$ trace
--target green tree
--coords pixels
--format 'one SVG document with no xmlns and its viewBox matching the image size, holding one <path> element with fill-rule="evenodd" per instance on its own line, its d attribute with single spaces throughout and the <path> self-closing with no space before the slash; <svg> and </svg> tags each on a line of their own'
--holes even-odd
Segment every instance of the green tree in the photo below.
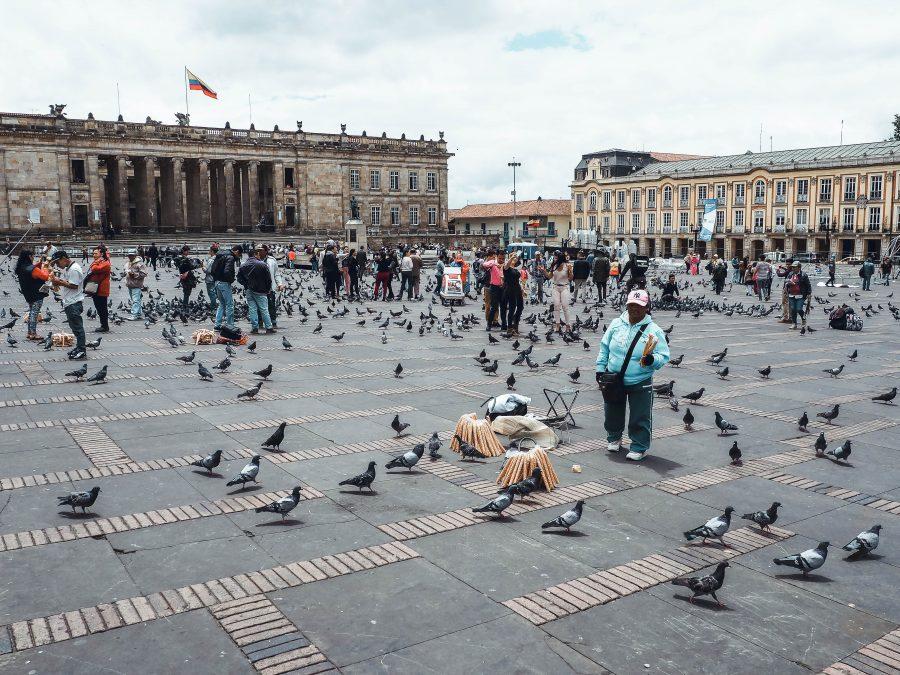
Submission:
<svg viewBox="0 0 900 675">
<path fill-rule="evenodd" d="M 893 121 L 893 133 L 892 140 L 900 141 L 900 114 L 895 114 Z"/>
</svg>

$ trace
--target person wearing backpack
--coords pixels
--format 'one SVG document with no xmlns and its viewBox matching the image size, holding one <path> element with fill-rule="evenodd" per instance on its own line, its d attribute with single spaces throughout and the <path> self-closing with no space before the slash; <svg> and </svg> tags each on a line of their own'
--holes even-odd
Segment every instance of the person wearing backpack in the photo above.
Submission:
<svg viewBox="0 0 900 675">
<path fill-rule="evenodd" d="M 871 281 L 872 277 L 875 273 L 875 265 L 870 255 L 865 261 L 860 268 L 859 274 L 863 281 L 862 284 L 862 290 L 871 290 Z"/>
<path fill-rule="evenodd" d="M 183 310 L 187 314 L 189 299 L 191 294 L 196 286 L 197 282 L 196 278 L 193 273 L 195 267 L 194 262 L 189 256 L 190 252 L 190 247 L 186 245 L 181 247 L 181 255 L 176 259 L 176 263 L 180 282 L 183 293 Z"/>
<path fill-rule="evenodd" d="M 217 304 L 214 326 L 216 331 L 221 330 L 224 320 L 228 326 L 234 326 L 234 301 L 231 287 L 235 279 L 235 268 L 242 255 L 242 248 L 238 245 L 234 245 L 230 251 L 219 252 L 211 267 L 210 273 L 214 281 Z"/>
<path fill-rule="evenodd" d="M 135 321 L 143 319 L 142 312 L 141 296 L 145 278 L 148 272 L 148 269 L 142 258 L 135 252 L 129 252 L 127 255 L 127 260 L 124 267 L 126 288 L 128 289 L 131 302 L 131 314 L 128 320 Z"/>
<path fill-rule="evenodd" d="M 619 266 L 619 262 L 617 259 L 613 259 L 610 263 L 610 278 L 617 283 L 617 288 L 621 288 L 621 279 Z"/>
<path fill-rule="evenodd" d="M 268 266 L 265 261 L 266 255 L 266 250 L 260 247 L 241 265 L 237 275 L 237 280 L 245 289 L 245 295 L 248 307 L 248 319 L 251 324 L 251 334 L 258 334 L 261 324 L 267 334 L 276 332 L 273 328 L 268 306 L 268 295 L 272 286 L 272 278 Z"/>
<path fill-rule="evenodd" d="M 806 308 L 807 300 L 811 295 L 811 283 L 806 273 L 802 271 L 800 262 L 795 260 L 792 264 L 791 269 L 788 273 L 785 282 L 790 312 L 791 325 L 790 330 L 798 329 L 797 321 L 798 315 L 802 321 L 802 327 L 807 327 Z"/>
<path fill-rule="evenodd" d="M 604 301 L 607 296 L 607 285 L 610 274 L 610 261 L 605 251 L 601 251 L 594 259 L 592 272 L 593 280 L 597 287 L 600 301 Z"/>
</svg>

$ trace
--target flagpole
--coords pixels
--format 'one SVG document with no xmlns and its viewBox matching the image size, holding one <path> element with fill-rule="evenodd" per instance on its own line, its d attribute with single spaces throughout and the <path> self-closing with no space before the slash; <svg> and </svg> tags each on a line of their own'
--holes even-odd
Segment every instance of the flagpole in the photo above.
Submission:
<svg viewBox="0 0 900 675">
<path fill-rule="evenodd" d="M 119 84 L 120 83 L 116 82 L 117 97 L 117 101 L 118 115 L 121 116 L 121 106 L 120 97 Z"/>
<path fill-rule="evenodd" d="M 251 95 L 248 91 L 248 100 L 249 114 L 250 124 L 252 127 L 252 108 Z"/>
<path fill-rule="evenodd" d="M 188 92 L 188 84 L 187 69 L 185 65 L 184 69 L 185 89 L 185 99 L 186 113 L 188 124 L 190 124 L 189 115 Z"/>
</svg>

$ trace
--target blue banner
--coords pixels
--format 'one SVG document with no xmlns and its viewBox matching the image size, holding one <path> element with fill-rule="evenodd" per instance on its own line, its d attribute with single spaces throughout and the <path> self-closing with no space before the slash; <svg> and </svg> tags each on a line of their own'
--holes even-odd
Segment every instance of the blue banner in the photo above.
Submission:
<svg viewBox="0 0 900 675">
<path fill-rule="evenodd" d="M 704 200 L 704 212 L 702 220 L 701 229 L 698 235 L 698 240 L 706 242 L 710 241 L 713 235 L 715 228 L 716 213 L 717 207 L 717 199 L 713 198 Z"/>
</svg>

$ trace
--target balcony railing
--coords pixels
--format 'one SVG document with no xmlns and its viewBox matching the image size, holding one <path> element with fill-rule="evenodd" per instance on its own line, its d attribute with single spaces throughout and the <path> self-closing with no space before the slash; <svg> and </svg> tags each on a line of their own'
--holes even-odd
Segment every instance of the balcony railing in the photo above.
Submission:
<svg viewBox="0 0 900 675">
<path fill-rule="evenodd" d="M 682 209 L 683 208 L 689 207 L 689 199 L 680 199 L 679 201 L 679 205 Z"/>
<path fill-rule="evenodd" d="M 765 196 L 760 196 L 756 195 L 758 196 L 754 196 L 754 204 L 765 204 Z"/>
<path fill-rule="evenodd" d="M 616 209 L 619 210 L 624 210 L 625 208 L 625 203 L 623 202 L 617 202 Z"/>
<path fill-rule="evenodd" d="M 716 198 L 717 206 L 725 206 L 726 200 L 724 196 L 721 196 Z"/>
<path fill-rule="evenodd" d="M 724 224 L 717 224 L 715 227 L 715 232 L 718 233 L 723 233 L 725 232 L 725 228 Z"/>
<path fill-rule="evenodd" d="M 647 207 L 649 209 L 654 209 L 658 206 L 655 200 L 648 200 Z"/>
<path fill-rule="evenodd" d="M 744 206 L 745 204 L 745 196 L 736 196 L 734 199 L 734 205 L 737 206 Z"/>
<path fill-rule="evenodd" d="M 868 198 L 870 201 L 881 201 L 883 198 L 883 193 L 879 191 L 877 192 L 871 192 Z"/>
<path fill-rule="evenodd" d="M 631 231 L 632 234 L 640 234 L 640 227 L 638 226 L 632 226 Z"/>
<path fill-rule="evenodd" d="M 867 231 L 872 232 L 880 232 L 881 230 L 881 225 L 879 224 L 869 224 L 867 228 Z"/>
<path fill-rule="evenodd" d="M 604 204 L 601 210 L 607 212 L 609 212 L 611 209 L 610 205 L 608 204 Z"/>
<path fill-rule="evenodd" d="M 702 197 L 698 196 L 696 205 L 699 206 L 703 206 L 705 203 L 706 197 Z"/>
<path fill-rule="evenodd" d="M 854 232 L 855 230 L 855 225 L 853 224 L 844 223 L 842 226 L 842 231 L 847 232 Z"/>
<path fill-rule="evenodd" d="M 672 200 L 668 200 L 663 200 L 663 208 L 672 208 L 673 204 Z"/>
<path fill-rule="evenodd" d="M 679 225 L 678 232 L 683 234 L 688 233 L 689 233 L 689 227 L 686 225 Z"/>
<path fill-rule="evenodd" d="M 662 233 L 665 234 L 672 234 L 672 226 L 668 226 L 664 225 L 662 228 Z"/>
<path fill-rule="evenodd" d="M 655 234 L 656 232 L 656 226 L 654 225 L 648 225 L 647 228 L 647 233 L 648 235 Z"/>
<path fill-rule="evenodd" d="M 743 234 L 745 231 L 745 227 L 742 223 L 741 225 L 733 225 L 732 228 L 731 232 L 734 234 Z"/>
<path fill-rule="evenodd" d="M 856 193 L 845 192 L 843 196 L 843 201 L 846 202 L 852 202 L 856 201 Z"/>
<path fill-rule="evenodd" d="M 625 232 L 624 226 L 617 226 L 616 229 L 616 233 L 619 234 L 624 234 Z"/>
<path fill-rule="evenodd" d="M 780 223 L 776 222 L 773 226 L 773 231 L 777 233 L 784 233 L 786 230 L 785 223 Z"/>
<path fill-rule="evenodd" d="M 830 203 L 832 200 L 832 196 L 830 192 L 828 193 L 820 193 L 818 197 L 818 203 Z"/>
<path fill-rule="evenodd" d="M 808 203 L 809 199 L 809 197 L 808 193 L 803 193 L 805 194 L 798 194 L 795 200 L 799 203 Z"/>
<path fill-rule="evenodd" d="M 764 233 L 765 229 L 763 225 L 754 225 L 753 228 L 753 233 L 761 234 Z"/>
<path fill-rule="evenodd" d="M 799 224 L 799 223 L 794 226 L 794 230 L 795 234 L 808 234 L 808 226 L 805 224 Z"/>
<path fill-rule="evenodd" d="M 787 196 L 784 194 L 776 194 L 775 199 L 775 203 L 778 204 L 783 204 L 787 202 Z"/>
</svg>

